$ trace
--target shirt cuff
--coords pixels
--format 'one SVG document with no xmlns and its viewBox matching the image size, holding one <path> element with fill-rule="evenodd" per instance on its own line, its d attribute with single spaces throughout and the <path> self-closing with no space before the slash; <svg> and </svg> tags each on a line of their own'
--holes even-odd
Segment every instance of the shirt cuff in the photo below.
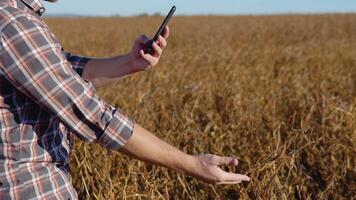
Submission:
<svg viewBox="0 0 356 200">
<path fill-rule="evenodd" d="M 82 77 L 83 72 L 86 65 L 91 59 L 92 58 L 81 56 L 73 55 L 69 54 L 71 53 L 65 52 L 65 56 L 67 59 L 67 61 L 71 63 L 73 70 L 77 72 L 78 75 Z"/>
<path fill-rule="evenodd" d="M 113 116 L 103 134 L 98 142 L 99 144 L 108 149 L 113 150 L 117 150 L 123 147 L 128 141 L 131 137 L 133 133 L 134 125 L 134 120 L 129 117 L 125 115 L 117 108 L 112 112 L 114 112 Z"/>
</svg>

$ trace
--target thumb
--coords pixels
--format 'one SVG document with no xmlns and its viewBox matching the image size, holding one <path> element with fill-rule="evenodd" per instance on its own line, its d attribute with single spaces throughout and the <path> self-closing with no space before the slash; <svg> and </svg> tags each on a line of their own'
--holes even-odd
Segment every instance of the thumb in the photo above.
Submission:
<svg viewBox="0 0 356 200">
<path fill-rule="evenodd" d="M 232 165 L 236 166 L 238 164 L 238 160 L 236 158 L 230 157 L 220 157 L 219 161 L 219 165 Z"/>
<path fill-rule="evenodd" d="M 144 34 L 140 35 L 141 36 L 137 37 L 136 41 L 141 44 L 146 44 L 149 40 L 146 35 L 142 35 Z"/>
</svg>

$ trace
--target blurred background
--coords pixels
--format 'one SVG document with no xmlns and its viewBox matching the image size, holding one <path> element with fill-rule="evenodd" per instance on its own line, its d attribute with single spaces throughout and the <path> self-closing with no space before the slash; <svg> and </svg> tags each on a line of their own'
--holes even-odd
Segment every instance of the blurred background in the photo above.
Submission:
<svg viewBox="0 0 356 200">
<path fill-rule="evenodd" d="M 173 4 L 178 7 L 176 14 L 181 15 L 229 15 L 262 14 L 271 14 L 302 13 L 325 13 L 356 12 L 356 1 L 352 0 L 300 0 L 296 1 L 292 0 L 243 0 L 169 0 L 149 0 L 151 1 L 135 0 L 126 1 L 120 0 L 102 0 L 98 1 L 76 0 L 60 0 L 55 4 L 46 2 L 47 15 L 74 15 L 97 16 L 111 16 L 115 15 L 126 16 L 139 15 L 146 14 L 151 15 L 160 13 L 161 14 L 165 14 Z"/>
<path fill-rule="evenodd" d="M 136 37 L 142 33 L 152 36 L 162 22 L 163 17 L 158 15 L 166 14 L 172 5 L 177 5 L 177 14 L 170 23 L 171 33 L 168 46 L 157 66 L 145 72 L 137 73 L 122 80 L 98 89 L 98 95 L 111 105 L 115 105 L 141 125 L 162 139 L 189 154 L 209 153 L 239 157 L 239 166 L 224 168 L 229 171 L 249 174 L 252 182 L 236 185 L 213 186 L 165 168 L 144 163 L 115 152 L 109 152 L 96 144 L 88 144 L 77 140 L 71 154 L 71 172 L 73 183 L 81 199 L 261 199 L 356 199 L 356 40 L 356 0 L 315 0 L 311 1 L 253 0 L 246 1 L 224 0 L 181 0 L 173 1 L 161 0 L 139 1 L 103 0 L 99 1 L 71 0 L 59 0 L 58 4 L 46 3 L 48 16 L 45 20 L 67 51 L 76 54 L 97 57 L 107 57 L 127 53 Z"/>
</svg>

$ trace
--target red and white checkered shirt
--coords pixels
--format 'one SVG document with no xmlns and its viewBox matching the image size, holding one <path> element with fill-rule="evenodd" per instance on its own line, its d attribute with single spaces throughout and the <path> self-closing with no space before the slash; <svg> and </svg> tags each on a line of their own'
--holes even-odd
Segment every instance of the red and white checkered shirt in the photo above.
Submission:
<svg viewBox="0 0 356 200">
<path fill-rule="evenodd" d="M 0 29 L 1 33 L 0 50 L 0 199 L 78 199 L 77 195 L 72 185 L 68 167 L 71 133 L 86 142 L 96 142 L 109 149 L 116 150 L 122 147 L 132 135 L 133 127 L 133 121 L 118 109 L 107 104 L 98 97 L 92 83 L 82 80 L 81 74 L 89 58 L 74 56 L 64 52 L 59 42 L 40 17 L 44 11 L 41 0 L 0 0 Z"/>
</svg>

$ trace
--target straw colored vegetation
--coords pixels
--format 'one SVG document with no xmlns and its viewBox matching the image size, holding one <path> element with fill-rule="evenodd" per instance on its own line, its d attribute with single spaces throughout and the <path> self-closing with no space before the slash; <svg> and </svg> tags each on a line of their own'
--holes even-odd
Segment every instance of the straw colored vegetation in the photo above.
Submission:
<svg viewBox="0 0 356 200">
<path fill-rule="evenodd" d="M 108 102 L 119 107 L 138 122 L 164 140 L 190 154 L 207 153 L 235 156 L 240 159 L 240 166 L 225 168 L 230 171 L 246 173 L 252 178 L 251 182 L 238 185 L 212 186 L 164 168 L 146 164 L 115 152 L 109 152 L 95 144 L 87 144 L 77 141 L 71 157 L 71 171 L 74 185 L 82 199 L 354 199 L 356 195 L 356 27 L 356 15 L 330 15 L 298 16 L 283 16 L 199 17 L 177 17 L 172 21 L 170 42 L 158 66 L 147 72 L 137 74 L 98 90 L 99 95 Z M 152 35 L 160 24 L 162 17 L 144 17 L 118 18 L 46 19 L 66 49 L 74 53 L 100 57 L 110 56 L 127 52 L 136 36 L 142 33 Z"/>
</svg>

